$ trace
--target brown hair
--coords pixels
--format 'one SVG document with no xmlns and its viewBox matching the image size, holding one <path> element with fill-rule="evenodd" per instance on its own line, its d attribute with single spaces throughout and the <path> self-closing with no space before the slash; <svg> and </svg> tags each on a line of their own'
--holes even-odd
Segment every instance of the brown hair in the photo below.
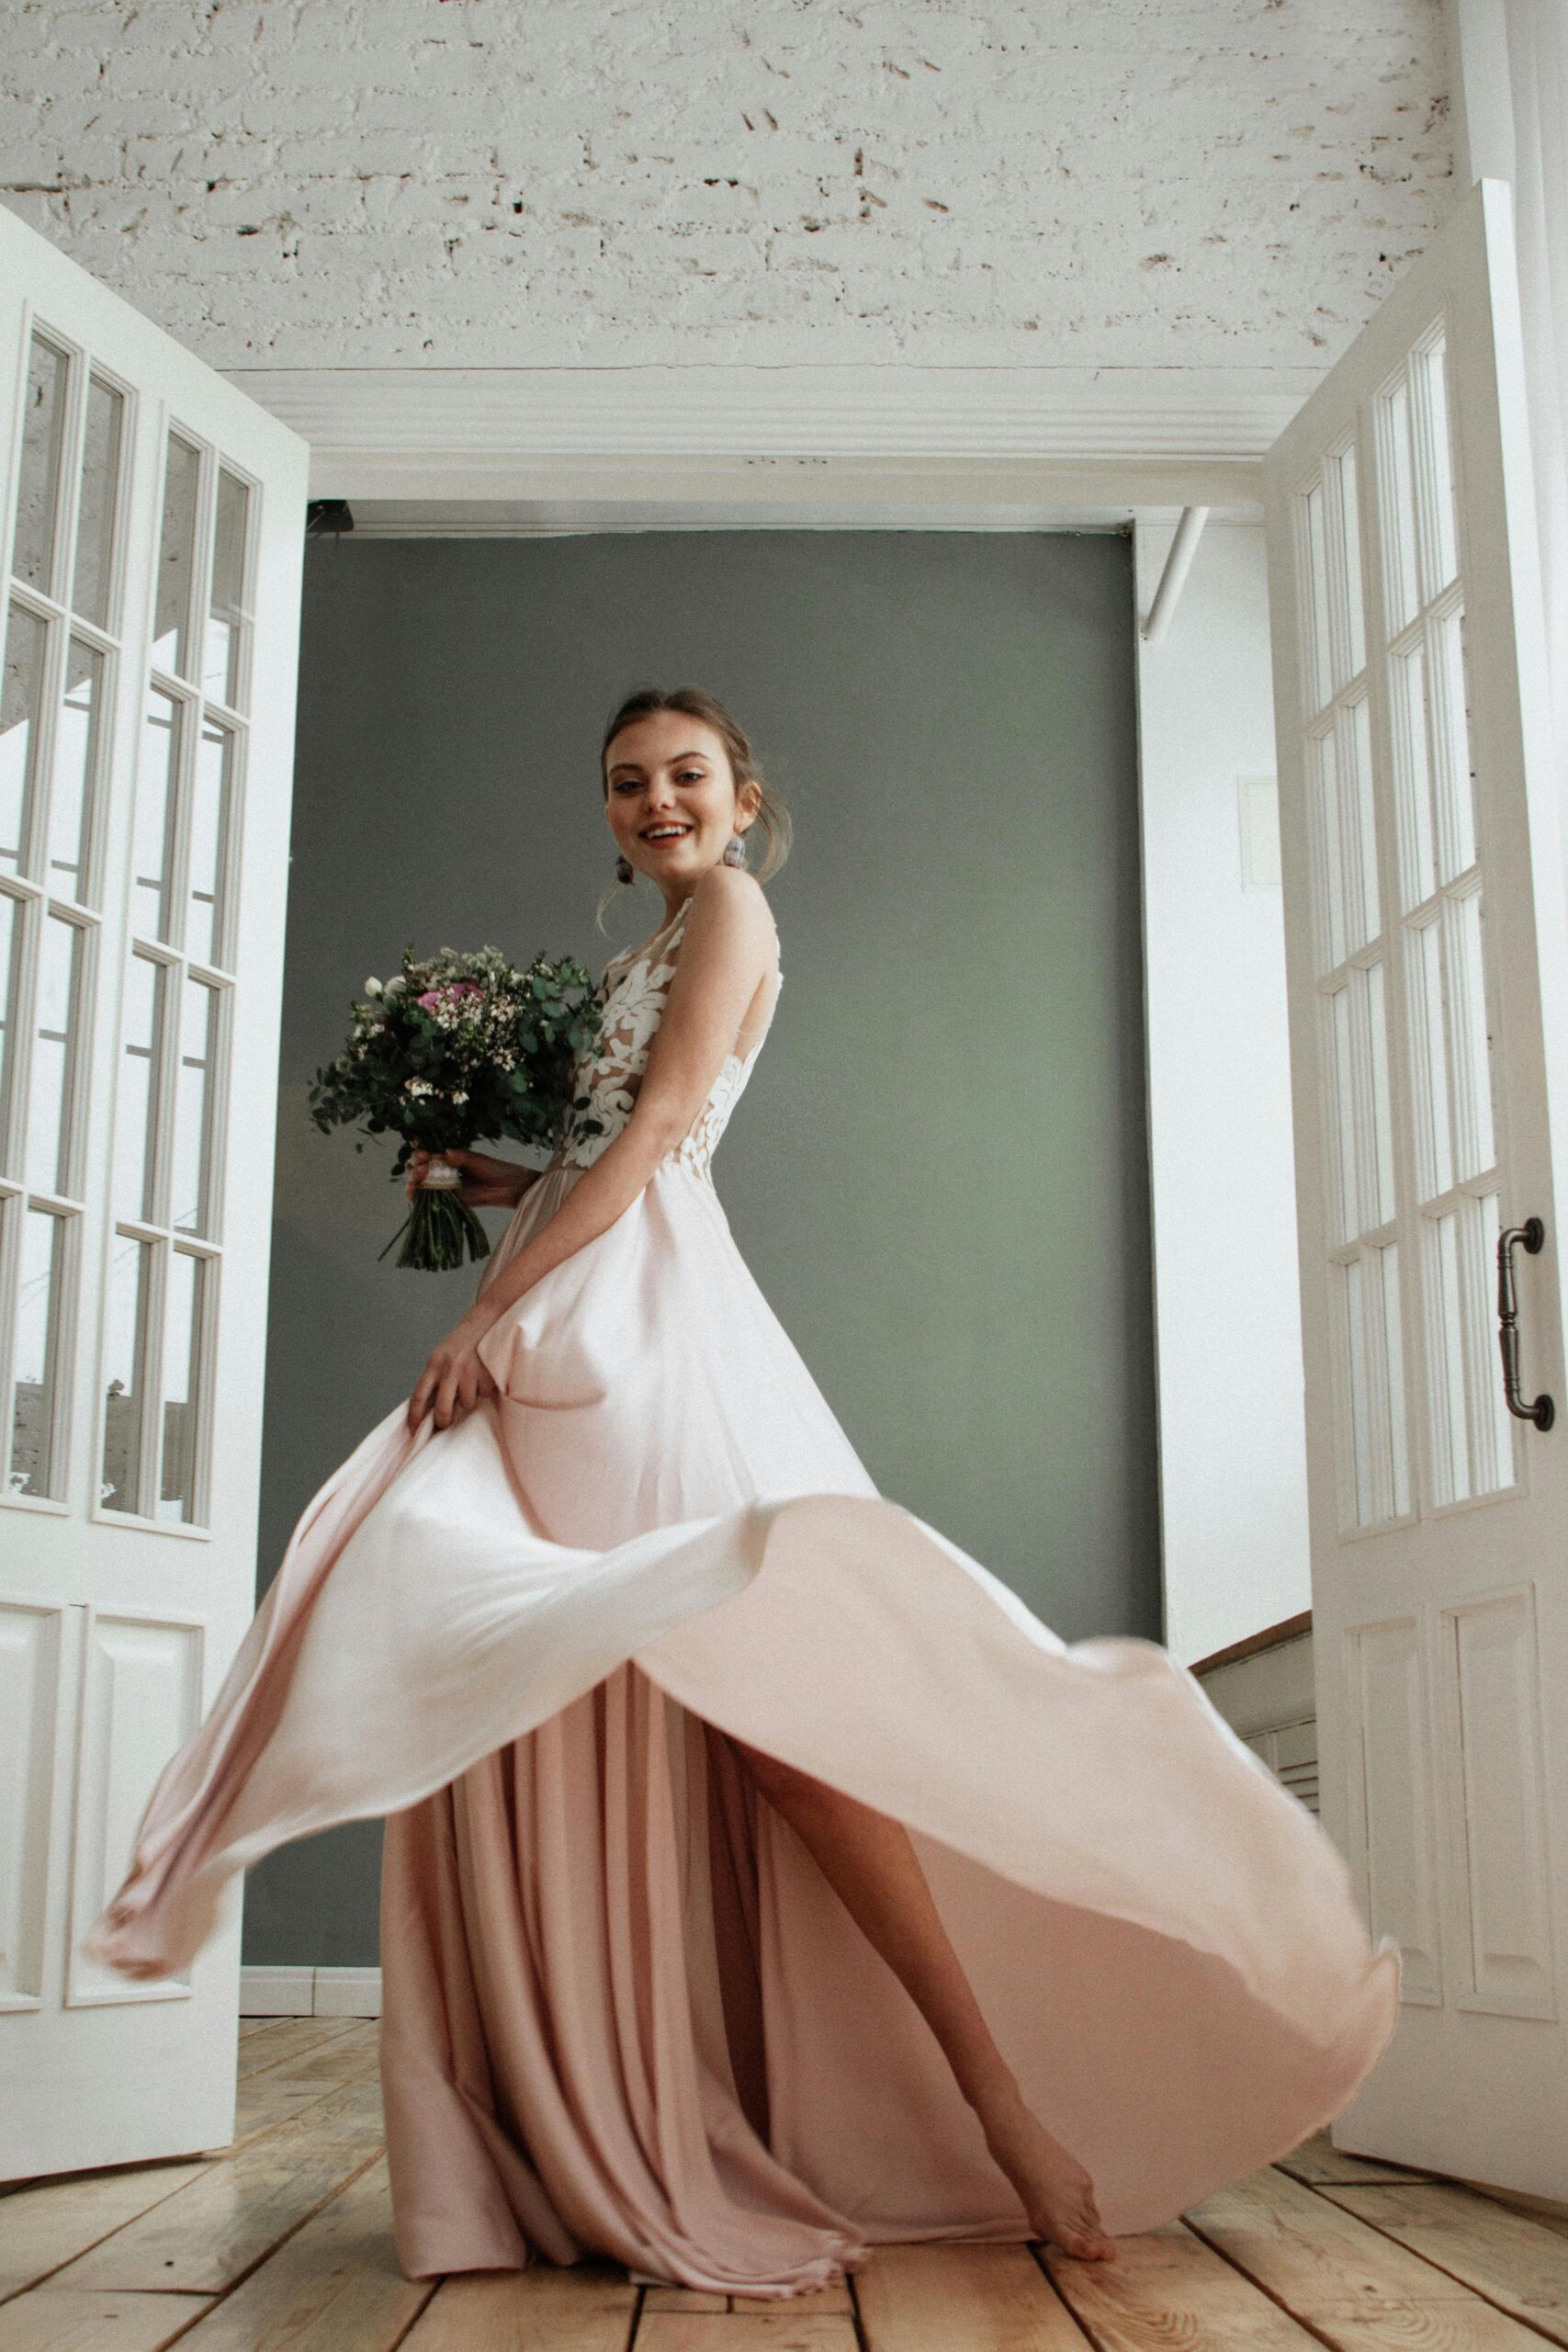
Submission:
<svg viewBox="0 0 1568 2352">
<path fill-rule="evenodd" d="M 736 787 L 754 782 L 761 796 L 754 821 L 766 835 L 766 849 L 756 876 L 764 882 L 780 868 L 788 854 L 792 830 L 789 813 L 776 789 L 762 776 L 748 736 L 718 698 L 698 686 L 660 687 L 649 685 L 636 690 L 623 700 L 608 723 L 601 746 L 602 784 L 608 798 L 607 752 L 614 740 L 625 728 L 652 712 L 666 711 L 681 712 L 705 722 L 719 736 L 728 758 Z"/>
</svg>

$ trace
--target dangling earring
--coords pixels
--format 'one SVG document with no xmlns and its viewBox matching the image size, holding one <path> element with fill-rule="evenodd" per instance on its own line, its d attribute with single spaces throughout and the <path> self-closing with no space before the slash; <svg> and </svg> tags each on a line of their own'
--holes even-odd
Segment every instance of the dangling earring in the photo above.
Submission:
<svg viewBox="0 0 1568 2352">
<path fill-rule="evenodd" d="M 723 853 L 722 862 L 730 866 L 744 866 L 746 863 L 746 849 L 744 837 L 739 832 L 732 835 Z"/>
<path fill-rule="evenodd" d="M 616 858 L 615 869 L 617 881 L 624 885 L 630 885 L 634 880 L 634 869 L 626 857 L 623 854 Z"/>
</svg>

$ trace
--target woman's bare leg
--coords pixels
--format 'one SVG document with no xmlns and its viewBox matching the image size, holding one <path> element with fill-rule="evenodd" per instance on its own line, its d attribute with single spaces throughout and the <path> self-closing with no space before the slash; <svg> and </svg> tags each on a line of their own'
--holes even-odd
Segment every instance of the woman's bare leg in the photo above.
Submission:
<svg viewBox="0 0 1568 2352">
<path fill-rule="evenodd" d="M 762 1792 L 799 1836 L 871 1943 L 894 1970 L 931 2026 L 962 2091 L 981 2122 L 991 2154 L 1016 2189 L 1036 2233 L 1073 2256 L 1114 2259 L 1114 2244 L 1100 2223 L 1089 2175 L 1030 2111 L 994 2040 L 941 1918 L 905 1825 L 738 1739 L 733 1742 Z"/>
</svg>

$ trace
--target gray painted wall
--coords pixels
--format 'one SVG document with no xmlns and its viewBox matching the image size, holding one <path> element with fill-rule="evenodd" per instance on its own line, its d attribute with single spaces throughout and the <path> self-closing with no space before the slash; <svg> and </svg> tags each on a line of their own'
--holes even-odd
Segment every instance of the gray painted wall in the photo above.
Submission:
<svg viewBox="0 0 1568 2352">
<path fill-rule="evenodd" d="M 322 543 L 308 550 L 260 1535 L 265 1584 L 313 1490 L 399 1398 L 471 1296 L 473 1277 L 400 1274 L 376 1255 L 403 1214 L 385 1150 L 310 1125 L 307 1083 L 341 1044 L 350 994 L 394 967 L 405 942 L 575 952 L 593 965 L 653 928 L 661 910 L 645 884 L 593 929 L 593 904 L 613 864 L 595 769 L 598 733 L 621 693 L 644 681 L 705 683 L 734 707 L 796 817 L 796 848 L 771 888 L 786 979 L 773 1033 L 715 1168 L 740 1249 L 879 1485 L 1010 1583 L 1063 1636 L 1160 1633 L 1129 544 L 1111 536 L 766 532 L 585 537 L 548 540 Z M 379 1826 L 367 1823 L 286 1849 L 251 1875 L 245 1954 L 254 1962 L 373 1963 Z"/>
</svg>

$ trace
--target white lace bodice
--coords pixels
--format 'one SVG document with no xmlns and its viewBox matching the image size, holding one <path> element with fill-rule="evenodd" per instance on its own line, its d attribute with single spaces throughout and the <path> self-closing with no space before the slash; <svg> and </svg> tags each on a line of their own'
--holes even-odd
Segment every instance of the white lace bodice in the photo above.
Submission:
<svg viewBox="0 0 1568 2352">
<path fill-rule="evenodd" d="M 590 1166 L 627 1125 L 664 1007 L 692 900 L 688 896 L 667 924 L 638 948 L 621 951 L 607 963 L 600 985 L 602 1056 L 581 1056 L 573 1070 L 573 1092 L 589 1096 L 589 1109 L 573 1116 L 556 1159 L 560 1165 Z M 667 1159 L 705 1178 L 714 1152 L 763 1044 L 782 985 L 782 972 L 775 970 L 772 995 L 760 1030 L 742 1049 L 729 1053 L 701 1111 Z M 582 1120 L 591 1115 L 601 1121 L 599 1134 L 581 1133 Z"/>
</svg>

